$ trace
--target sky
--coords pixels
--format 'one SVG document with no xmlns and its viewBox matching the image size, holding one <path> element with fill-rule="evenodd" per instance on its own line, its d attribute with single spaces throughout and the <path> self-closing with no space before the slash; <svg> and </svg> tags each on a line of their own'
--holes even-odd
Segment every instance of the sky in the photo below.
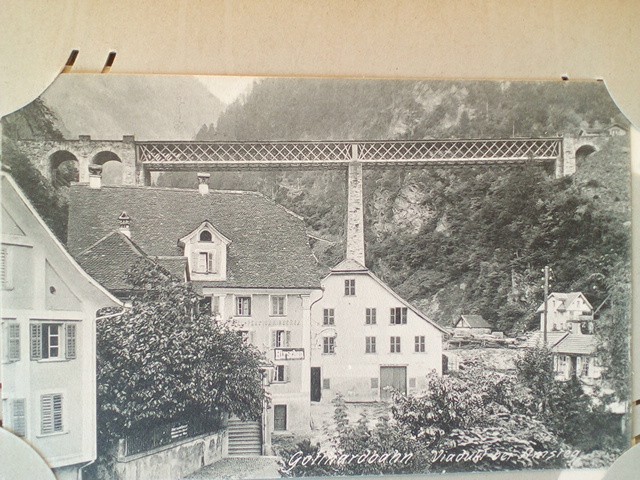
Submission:
<svg viewBox="0 0 640 480">
<path fill-rule="evenodd" d="M 250 91 L 252 85 L 257 78 L 255 77 L 218 76 L 198 76 L 198 80 L 213 94 L 226 104 L 231 104 L 241 95 Z"/>
</svg>

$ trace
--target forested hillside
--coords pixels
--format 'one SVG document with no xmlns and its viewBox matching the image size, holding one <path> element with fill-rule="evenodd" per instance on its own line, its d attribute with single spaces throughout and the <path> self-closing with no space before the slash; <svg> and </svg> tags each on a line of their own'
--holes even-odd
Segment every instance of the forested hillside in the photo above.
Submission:
<svg viewBox="0 0 640 480">
<path fill-rule="evenodd" d="M 574 178 L 558 180 L 542 167 L 481 168 L 448 168 L 373 170 L 365 172 L 365 228 L 368 267 L 436 320 L 448 326 L 458 313 L 480 313 L 498 329 L 521 331 L 535 324 L 534 311 L 542 300 L 542 267 L 550 265 L 554 273 L 551 289 L 557 291 L 584 290 L 595 308 L 607 299 L 612 285 L 628 281 L 629 217 L 628 137 L 612 138 L 604 148 L 582 161 Z M 556 83 L 405 81 L 362 81 L 306 79 L 265 79 L 255 85 L 250 96 L 231 105 L 215 123 L 203 125 L 195 137 L 200 140 L 323 140 L 532 137 L 576 133 L 582 128 L 598 128 L 616 122 L 626 124 L 602 83 Z M 257 189 L 305 217 L 312 233 L 335 243 L 317 242 L 314 246 L 321 261 L 329 267 L 343 257 L 346 208 L 344 173 L 331 171 L 291 173 L 216 173 L 212 179 L 213 188 Z M 159 185 L 195 186 L 194 174 L 161 175 Z"/>
</svg>

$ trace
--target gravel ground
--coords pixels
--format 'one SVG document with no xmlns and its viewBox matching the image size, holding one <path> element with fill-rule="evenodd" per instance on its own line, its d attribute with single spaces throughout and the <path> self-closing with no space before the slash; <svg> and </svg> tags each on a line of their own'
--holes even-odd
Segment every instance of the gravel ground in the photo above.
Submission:
<svg viewBox="0 0 640 480">
<path fill-rule="evenodd" d="M 252 479 L 272 479 L 281 477 L 278 471 L 277 459 L 273 457 L 236 457 L 234 458 L 224 458 L 184 478 L 183 480 L 229 480 Z"/>
</svg>

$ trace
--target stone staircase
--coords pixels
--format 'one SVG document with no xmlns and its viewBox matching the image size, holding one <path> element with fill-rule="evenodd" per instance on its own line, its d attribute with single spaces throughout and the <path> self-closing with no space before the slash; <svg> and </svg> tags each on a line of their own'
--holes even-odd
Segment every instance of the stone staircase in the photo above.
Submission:
<svg viewBox="0 0 640 480">
<path fill-rule="evenodd" d="M 258 456 L 262 455 L 261 421 L 252 421 L 244 422 L 236 418 L 230 418 L 228 422 L 228 456 Z"/>
</svg>

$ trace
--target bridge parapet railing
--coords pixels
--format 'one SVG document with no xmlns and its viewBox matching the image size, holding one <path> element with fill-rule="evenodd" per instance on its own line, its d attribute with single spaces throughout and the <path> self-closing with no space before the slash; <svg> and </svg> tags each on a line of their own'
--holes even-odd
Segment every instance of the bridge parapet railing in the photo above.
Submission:
<svg viewBox="0 0 640 480">
<path fill-rule="evenodd" d="M 549 160 L 557 158 L 561 153 L 562 138 L 546 139 L 462 140 L 384 141 L 303 142 L 136 142 L 138 158 L 140 162 L 156 164 L 170 163 L 174 164 L 185 163 L 290 163 L 346 163 L 356 159 L 367 162 L 438 160 L 524 160 L 528 159 Z"/>
</svg>

